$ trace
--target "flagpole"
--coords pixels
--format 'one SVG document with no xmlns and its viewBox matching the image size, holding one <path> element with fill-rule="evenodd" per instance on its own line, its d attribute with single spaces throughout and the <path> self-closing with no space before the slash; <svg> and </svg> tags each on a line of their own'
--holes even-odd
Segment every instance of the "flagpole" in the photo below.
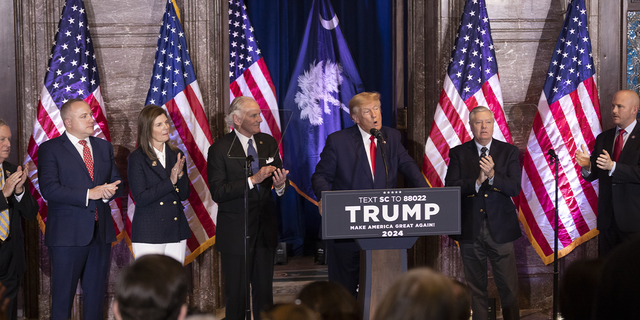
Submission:
<svg viewBox="0 0 640 320">
<path fill-rule="evenodd" d="M 553 289 L 553 298 L 552 319 L 554 320 L 558 319 L 558 285 L 559 281 L 558 260 L 558 239 L 559 235 L 558 230 L 559 221 L 558 202 L 558 189 L 559 191 L 558 182 L 559 184 L 558 177 L 559 179 L 558 173 L 559 171 L 558 166 L 559 164 L 557 155 L 553 149 L 549 149 L 548 153 L 552 166 L 555 162 L 555 203 L 554 226 L 554 266 Z"/>
</svg>

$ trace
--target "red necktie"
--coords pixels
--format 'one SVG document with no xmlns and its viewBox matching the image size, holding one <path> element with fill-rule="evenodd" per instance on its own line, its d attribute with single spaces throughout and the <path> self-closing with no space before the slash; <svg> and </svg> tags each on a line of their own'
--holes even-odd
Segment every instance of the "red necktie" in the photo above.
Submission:
<svg viewBox="0 0 640 320">
<path fill-rule="evenodd" d="M 370 137 L 371 144 L 370 145 L 370 154 L 372 173 L 375 178 L 375 174 L 376 156 L 377 148 L 375 142 L 375 138 L 372 134 Z"/>
<path fill-rule="evenodd" d="M 618 135 L 615 140 L 614 145 L 613 156 L 612 161 L 617 162 L 619 158 L 621 152 L 623 148 L 624 141 L 624 139 L 623 135 L 627 132 L 623 129 L 620 129 Z"/>
<path fill-rule="evenodd" d="M 91 156 L 91 152 L 85 140 L 80 140 L 79 142 L 83 147 L 83 160 L 86 166 L 92 180 L 94 179 L 94 172 L 93 161 Z M 98 219 L 98 215 L 97 208 L 96 206 L 94 218 L 96 222 Z"/>
</svg>

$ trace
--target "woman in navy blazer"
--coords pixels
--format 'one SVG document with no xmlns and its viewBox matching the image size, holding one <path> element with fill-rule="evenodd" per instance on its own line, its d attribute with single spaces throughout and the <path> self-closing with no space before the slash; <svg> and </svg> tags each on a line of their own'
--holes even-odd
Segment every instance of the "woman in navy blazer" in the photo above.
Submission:
<svg viewBox="0 0 640 320">
<path fill-rule="evenodd" d="M 148 105 L 140 113 L 138 119 L 138 127 L 137 148 L 129 155 L 128 166 L 128 172 L 130 192 L 135 204 L 135 212 L 132 222 L 131 233 L 132 249 L 136 258 L 148 254 L 162 254 L 172 257 L 180 262 L 184 263 L 186 247 L 186 239 L 190 237 L 191 233 L 182 202 L 188 198 L 190 191 L 184 157 L 181 151 L 169 143 L 170 124 L 166 111 L 160 107 L 153 105 Z"/>
</svg>

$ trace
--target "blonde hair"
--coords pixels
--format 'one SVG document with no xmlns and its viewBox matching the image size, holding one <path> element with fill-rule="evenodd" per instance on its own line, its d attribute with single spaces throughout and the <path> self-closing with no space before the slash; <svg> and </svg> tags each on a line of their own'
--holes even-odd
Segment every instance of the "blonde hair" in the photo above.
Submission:
<svg viewBox="0 0 640 320">
<path fill-rule="evenodd" d="M 352 97 L 349 103 L 349 110 L 351 117 L 357 112 L 359 107 L 365 105 L 372 103 L 375 103 L 377 107 L 381 106 L 380 98 L 380 94 L 376 92 L 362 92 Z"/>
</svg>

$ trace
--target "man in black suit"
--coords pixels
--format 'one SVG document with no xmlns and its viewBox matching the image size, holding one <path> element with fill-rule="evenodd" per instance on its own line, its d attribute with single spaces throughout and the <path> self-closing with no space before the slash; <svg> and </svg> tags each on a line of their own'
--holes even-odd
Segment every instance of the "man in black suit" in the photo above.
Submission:
<svg viewBox="0 0 640 320">
<path fill-rule="evenodd" d="M 616 127 L 603 132 L 596 138 L 594 150 L 590 157 L 584 145 L 576 153 L 576 160 L 582 168 L 582 175 L 587 182 L 599 179 L 600 185 L 597 222 L 599 233 L 599 250 L 601 256 L 605 256 L 617 245 L 632 238 L 640 233 L 640 128 L 637 124 L 636 118 L 638 111 L 640 100 L 636 92 L 628 90 L 622 90 L 615 94 L 611 104 L 613 121 Z"/>
<path fill-rule="evenodd" d="M 472 302 L 473 320 L 486 320 L 488 301 L 487 284 L 488 280 L 487 269 L 487 257 L 491 263 L 494 277 L 500 297 L 504 319 L 519 319 L 518 292 L 518 279 L 513 242 L 521 236 L 516 207 L 510 198 L 519 195 L 521 187 L 521 174 L 517 147 L 492 138 L 494 125 L 494 114 L 486 107 L 480 106 L 471 110 L 469 123 L 475 139 L 449 150 L 450 161 L 445 181 L 446 186 L 460 186 L 462 199 L 461 235 L 449 236 L 455 240 L 459 241 L 466 282 L 472 293 Z"/>
<path fill-rule="evenodd" d="M 244 319 L 245 301 L 244 246 L 245 204 L 244 199 L 245 185 L 249 184 L 247 227 L 247 266 L 252 293 L 254 319 L 260 320 L 260 311 L 273 305 L 272 283 L 273 277 L 273 267 L 277 242 L 277 224 L 276 209 L 271 190 L 273 186 L 278 196 L 283 195 L 288 185 L 287 175 L 289 171 L 282 168 L 278 144 L 272 136 L 260 132 L 261 114 L 260 107 L 252 98 L 242 96 L 233 100 L 225 120 L 234 130 L 214 143 L 208 151 L 207 173 L 212 198 L 218 205 L 216 240 L 216 248 L 221 254 L 221 265 L 225 284 L 226 304 L 226 319 L 237 320 Z M 246 160 L 250 155 L 253 159 L 250 177 L 246 178 L 245 174 Z"/>
<path fill-rule="evenodd" d="M 25 185 L 29 170 L 26 164 L 24 170 L 5 160 L 9 157 L 11 146 L 11 131 L 6 122 L 0 119 L 0 185 L 3 189 L 0 193 L 0 281 L 6 288 L 4 297 L 10 299 L 6 311 L 7 319 L 12 320 L 17 319 L 17 301 L 16 297 L 19 289 L 22 276 L 26 269 L 23 235 L 21 217 L 32 220 L 36 218 L 39 208 L 37 203 Z"/>
<path fill-rule="evenodd" d="M 387 188 L 387 182 L 381 148 L 376 138 L 370 134 L 372 129 L 379 130 L 385 140 L 384 147 L 386 151 L 385 156 L 388 168 L 388 188 L 397 188 L 398 172 L 415 187 L 428 187 L 427 182 L 416 164 L 402 144 L 400 132 L 392 128 L 382 126 L 380 94 L 374 92 L 363 92 L 353 97 L 349 103 L 349 110 L 352 119 L 357 125 L 329 134 L 312 178 L 312 183 L 315 195 L 320 200 L 324 191 L 337 190 L 382 189 Z M 326 240 L 329 280 L 342 284 L 355 297 L 359 283 L 360 257 L 360 246 L 352 239 Z M 322 201 L 318 201 L 321 214 Z"/>
</svg>

